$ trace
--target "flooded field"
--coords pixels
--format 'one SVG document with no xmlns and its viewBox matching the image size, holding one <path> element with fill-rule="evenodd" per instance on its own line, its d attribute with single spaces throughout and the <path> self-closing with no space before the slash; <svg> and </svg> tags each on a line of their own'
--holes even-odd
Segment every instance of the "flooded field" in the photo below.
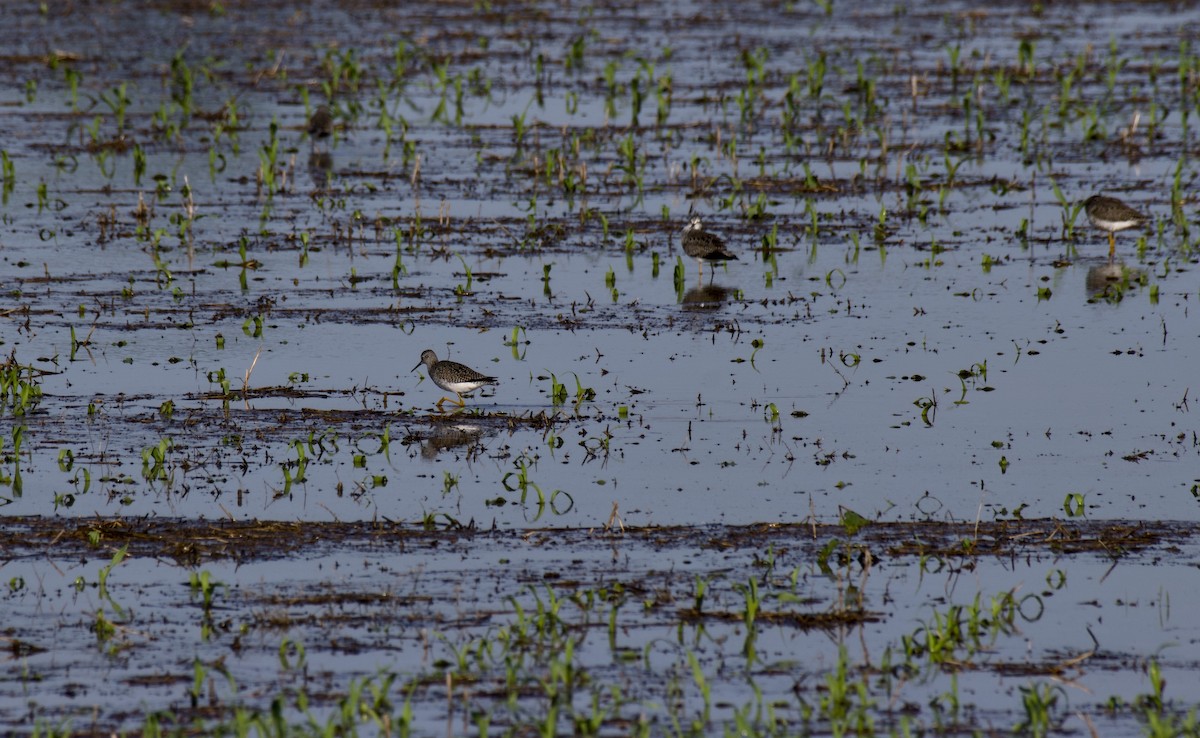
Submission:
<svg viewBox="0 0 1200 738">
<path fill-rule="evenodd" d="M 1199 345 L 1196 214 L 1200 15 L 1182 3 L 853 6 L 833 3 L 509 3 L 52 3 L 0 9 L 0 354 L 0 498 L 8 676 L 0 685 L 4 731 L 46 734 L 755 735 L 954 734 L 1196 735 L 1200 629 L 1195 625 L 1200 445 L 1190 392 Z M 499 380 L 454 407 L 418 363 L 425 349 Z M 1082 201 L 1096 192 L 1122 199 L 1148 221 L 1114 235 L 1091 225 Z M 696 216 L 738 259 L 702 265 L 682 252 L 682 228 Z M 332 112 L 331 136 L 308 122 L 321 105 Z"/>
</svg>

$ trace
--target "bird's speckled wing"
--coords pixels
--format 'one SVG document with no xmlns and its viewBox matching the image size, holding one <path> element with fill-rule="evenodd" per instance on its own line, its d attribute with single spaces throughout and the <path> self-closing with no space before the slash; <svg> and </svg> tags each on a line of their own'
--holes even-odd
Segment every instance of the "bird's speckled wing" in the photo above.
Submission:
<svg viewBox="0 0 1200 738">
<path fill-rule="evenodd" d="M 683 250 L 686 254 L 694 258 L 714 260 L 726 260 L 737 259 L 736 255 L 729 252 L 724 241 L 720 237 L 702 230 L 692 229 L 683 234 L 682 241 Z"/>
</svg>

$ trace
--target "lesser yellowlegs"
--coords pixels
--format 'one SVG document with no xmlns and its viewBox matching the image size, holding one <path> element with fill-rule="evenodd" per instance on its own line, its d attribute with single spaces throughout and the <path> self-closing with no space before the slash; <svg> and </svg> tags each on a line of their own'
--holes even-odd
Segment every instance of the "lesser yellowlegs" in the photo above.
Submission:
<svg viewBox="0 0 1200 738">
<path fill-rule="evenodd" d="M 737 256 L 728 250 L 724 241 L 718 236 L 702 229 L 700 217 L 693 217 L 682 233 L 682 248 L 687 255 L 697 260 L 702 281 L 703 261 L 717 261 L 738 260 Z"/>
<path fill-rule="evenodd" d="M 1095 227 L 1107 231 L 1110 243 L 1110 260 L 1115 256 L 1115 232 L 1140 226 L 1150 219 L 1116 198 L 1100 195 L 1093 195 L 1086 200 L 1084 204 L 1087 217 L 1090 223 Z"/>
<path fill-rule="evenodd" d="M 315 147 L 318 140 L 323 140 L 329 138 L 333 132 L 333 118 L 329 107 L 325 105 L 321 105 L 313 112 L 308 121 L 306 132 L 312 137 L 312 142 Z"/>
<path fill-rule="evenodd" d="M 486 376 L 462 364 L 447 360 L 439 360 L 433 350 L 427 349 L 422 352 L 419 363 L 413 367 L 413 371 L 423 364 L 427 369 L 428 376 L 439 388 L 456 394 L 458 400 L 452 400 L 448 397 L 441 398 L 435 405 L 440 412 L 444 402 L 449 401 L 462 407 L 466 404 L 462 396 L 488 384 L 499 384 L 495 377 Z"/>
</svg>

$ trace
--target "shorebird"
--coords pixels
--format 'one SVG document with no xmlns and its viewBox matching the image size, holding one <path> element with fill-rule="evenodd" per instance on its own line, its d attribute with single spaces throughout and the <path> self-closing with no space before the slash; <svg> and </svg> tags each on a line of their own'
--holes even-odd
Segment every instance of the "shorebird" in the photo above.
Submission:
<svg viewBox="0 0 1200 738">
<path fill-rule="evenodd" d="M 449 401 L 461 407 L 466 405 L 462 396 L 488 384 L 498 384 L 497 378 L 484 375 L 462 364 L 447 360 L 439 360 L 433 350 L 427 349 L 422 352 L 419 363 L 413 367 L 413 371 L 422 365 L 426 367 L 429 378 L 441 389 L 457 394 L 457 401 L 443 396 L 435 405 L 440 412 L 444 402 Z"/>
<path fill-rule="evenodd" d="M 701 281 L 703 270 L 703 261 L 717 261 L 738 260 L 737 256 L 728 250 L 724 241 L 718 236 L 702 229 L 700 217 L 693 217 L 682 233 L 682 248 L 687 255 L 697 259 Z"/>
<path fill-rule="evenodd" d="M 1094 227 L 1107 231 L 1110 244 L 1110 261 L 1115 257 L 1115 232 L 1143 225 L 1149 218 L 1118 199 L 1101 195 L 1093 195 L 1084 202 L 1085 211 L 1089 221 Z"/>
<path fill-rule="evenodd" d="M 313 112 L 308 121 L 306 132 L 312 137 L 312 143 L 314 148 L 318 140 L 323 140 L 329 138 L 333 132 L 333 118 L 330 110 L 327 105 L 321 105 Z"/>
</svg>

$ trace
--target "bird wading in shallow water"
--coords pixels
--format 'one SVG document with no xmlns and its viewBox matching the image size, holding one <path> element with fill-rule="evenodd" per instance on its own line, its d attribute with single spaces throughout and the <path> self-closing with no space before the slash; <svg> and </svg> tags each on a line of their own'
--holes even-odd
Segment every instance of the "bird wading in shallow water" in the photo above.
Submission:
<svg viewBox="0 0 1200 738">
<path fill-rule="evenodd" d="M 702 229 L 700 217 L 693 217 L 682 233 L 682 247 L 686 255 L 697 259 L 701 281 L 704 261 L 719 261 L 738 260 L 737 256 L 728 250 L 724 241 L 718 236 Z"/>
<path fill-rule="evenodd" d="M 450 401 L 460 407 L 466 406 L 462 396 L 485 385 L 498 384 L 497 378 L 484 375 L 462 364 L 446 360 L 439 360 L 433 350 L 427 349 L 422 352 L 419 363 L 413 367 L 413 371 L 422 365 L 426 367 L 429 378 L 440 388 L 456 394 L 456 400 L 443 396 L 436 404 L 438 411 L 442 411 L 443 402 Z"/>
<path fill-rule="evenodd" d="M 1113 260 L 1115 253 L 1115 232 L 1140 226 L 1147 222 L 1149 218 L 1116 198 L 1100 195 L 1093 195 L 1084 202 L 1085 211 L 1089 221 L 1094 227 L 1107 231 L 1110 244 L 1109 260 Z"/>
<path fill-rule="evenodd" d="M 312 140 L 312 144 L 314 148 L 319 140 L 323 141 L 331 136 L 333 132 L 333 118 L 329 107 L 325 105 L 321 105 L 313 112 L 308 121 L 306 130 Z"/>
</svg>

